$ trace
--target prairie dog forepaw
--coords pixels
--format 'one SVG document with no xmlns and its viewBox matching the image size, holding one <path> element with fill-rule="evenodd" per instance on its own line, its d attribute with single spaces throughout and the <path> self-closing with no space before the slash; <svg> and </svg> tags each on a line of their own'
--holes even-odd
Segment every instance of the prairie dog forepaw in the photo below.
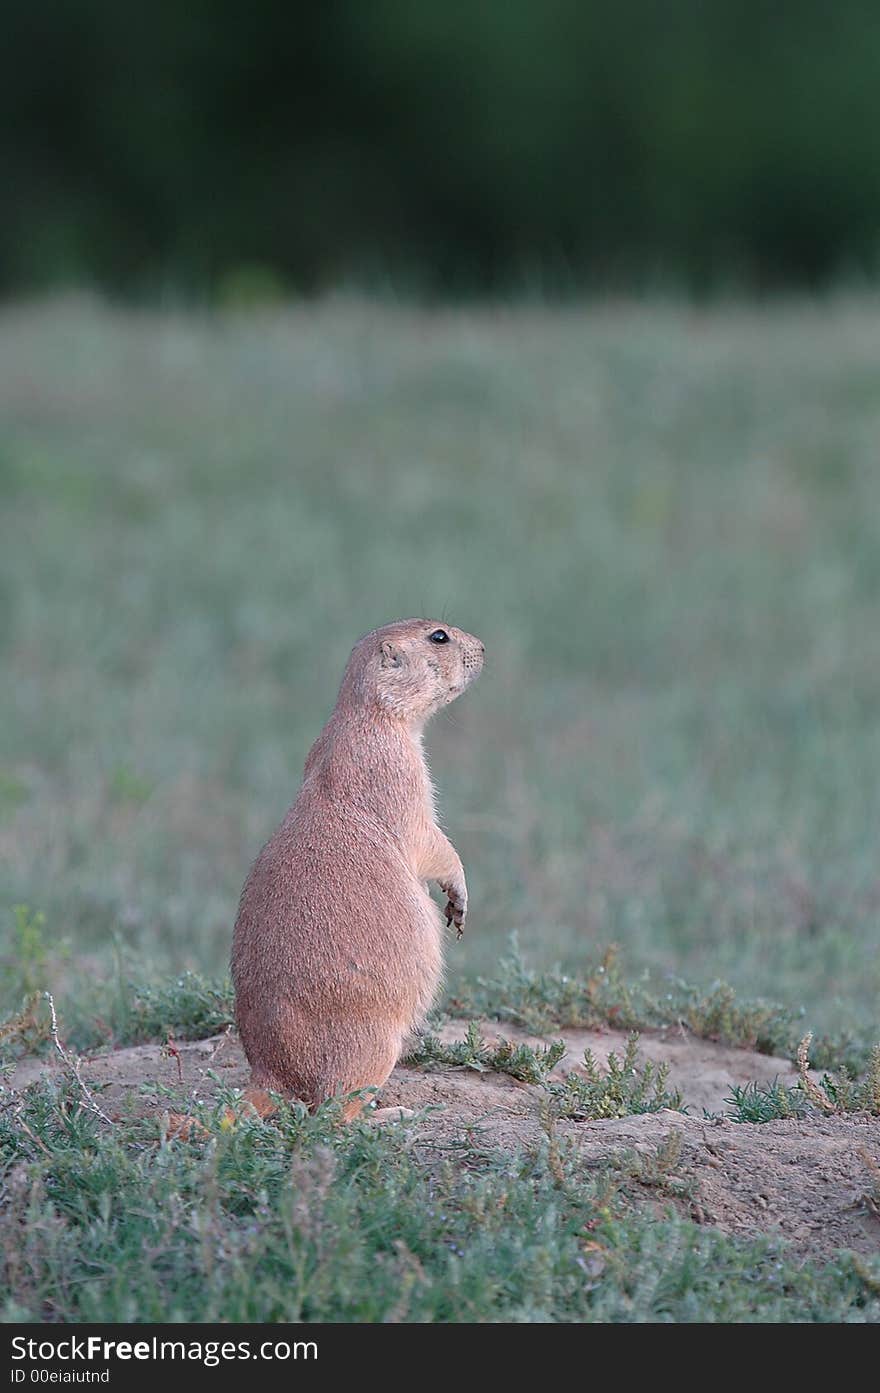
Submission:
<svg viewBox="0 0 880 1393">
<path fill-rule="evenodd" d="M 447 903 L 444 911 L 447 927 L 455 924 L 458 940 L 462 938 L 464 925 L 467 913 L 467 891 L 448 885 L 441 884 L 441 888 L 447 896 Z"/>
</svg>

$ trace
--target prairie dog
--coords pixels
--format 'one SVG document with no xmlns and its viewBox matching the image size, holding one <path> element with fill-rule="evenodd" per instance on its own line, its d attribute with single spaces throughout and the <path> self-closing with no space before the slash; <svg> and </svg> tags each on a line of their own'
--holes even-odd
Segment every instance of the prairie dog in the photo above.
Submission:
<svg viewBox="0 0 880 1393">
<path fill-rule="evenodd" d="M 442 973 L 443 915 L 428 893 L 427 882 L 435 880 L 447 898 L 445 919 L 461 933 L 467 913 L 467 888 L 460 857 L 437 824 L 433 789 L 422 748 L 422 730 L 432 714 L 458 697 L 482 670 L 484 646 L 477 638 L 438 620 L 407 619 L 377 629 L 358 641 L 347 664 L 333 713 L 308 755 L 298 798 L 251 868 L 243 889 L 233 938 L 232 965 L 238 1029 L 253 1074 L 247 1097 L 261 1114 L 272 1110 L 266 1090 L 291 1095 L 313 1106 L 332 1096 L 385 1084 L 409 1034 L 424 1021 L 438 990 Z M 343 1116 L 356 1116 L 366 1099 L 347 1101 Z"/>
</svg>

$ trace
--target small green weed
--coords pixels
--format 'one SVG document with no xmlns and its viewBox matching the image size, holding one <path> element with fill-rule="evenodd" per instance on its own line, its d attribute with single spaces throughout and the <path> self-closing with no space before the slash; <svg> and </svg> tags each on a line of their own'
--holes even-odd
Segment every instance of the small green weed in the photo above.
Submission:
<svg viewBox="0 0 880 1393">
<path fill-rule="evenodd" d="M 128 802 L 136 804 L 142 804 L 147 802 L 153 791 L 153 785 L 150 781 L 124 765 L 119 765 L 114 769 L 109 782 L 109 792 L 112 799 L 118 802 Z"/>
<path fill-rule="evenodd" d="M 660 1145 L 648 1152 L 627 1151 L 615 1161 L 615 1168 L 624 1178 L 634 1181 L 641 1186 L 676 1199 L 692 1198 L 696 1192 L 694 1182 L 676 1174 L 682 1157 L 682 1133 L 673 1129 Z"/>
<path fill-rule="evenodd" d="M 638 1034 L 634 1032 L 628 1040 L 622 1060 L 613 1051 L 609 1054 L 606 1072 L 602 1071 L 589 1049 L 584 1052 L 583 1066 L 585 1077 L 571 1072 L 563 1081 L 549 1085 L 553 1109 L 557 1116 L 582 1121 L 624 1117 L 633 1114 L 655 1112 L 666 1108 L 684 1112 L 682 1096 L 678 1090 L 667 1091 L 668 1064 L 655 1065 L 650 1059 L 643 1064 L 639 1061 Z"/>
<path fill-rule="evenodd" d="M 681 1093 L 667 1090 L 668 1065 L 640 1064 L 637 1032 L 630 1036 L 622 1060 L 613 1052 L 609 1055 L 607 1069 L 603 1071 L 589 1050 L 585 1051 L 582 1067 L 586 1076 L 571 1073 L 562 1081 L 553 1080 L 550 1075 L 567 1051 L 563 1040 L 546 1047 L 533 1047 L 523 1043 L 516 1045 L 502 1039 L 495 1048 L 487 1045 L 476 1023 L 470 1022 L 464 1040 L 445 1045 L 435 1036 L 425 1035 L 405 1060 L 408 1065 L 425 1069 L 456 1068 L 507 1073 L 519 1080 L 546 1088 L 554 1116 L 579 1120 L 619 1117 L 666 1108 L 683 1110 Z"/>
<path fill-rule="evenodd" d="M 235 1015 L 231 982 L 212 982 L 193 972 L 185 972 L 170 984 L 160 987 L 130 985 L 127 994 L 127 1023 L 125 1043 L 133 1044 L 153 1040 L 164 1041 L 168 1038 L 201 1039 L 216 1033 L 231 1023 Z"/>
<path fill-rule="evenodd" d="M 728 1113 L 736 1122 L 759 1123 L 803 1117 L 810 1111 L 808 1102 L 799 1086 L 788 1087 L 776 1079 L 770 1084 L 752 1082 L 742 1086 L 733 1086 L 728 1103 Z"/>
<path fill-rule="evenodd" d="M 43 992 L 33 991 L 25 998 L 20 1009 L 9 1016 L 0 1024 L 0 1058 L 9 1059 L 36 1050 L 50 1038 L 50 1014 L 45 1007 Z"/>
<path fill-rule="evenodd" d="M 533 1084 L 544 1084 L 550 1073 L 566 1053 L 565 1042 L 559 1041 L 547 1047 L 532 1047 L 523 1043 L 515 1044 L 502 1039 L 494 1048 L 487 1045 L 476 1022 L 468 1024 L 465 1039 L 446 1045 L 433 1035 L 424 1035 L 404 1061 L 408 1065 L 425 1069 L 465 1068 L 480 1072 L 491 1071 L 506 1073 L 519 1080 Z"/>
<path fill-rule="evenodd" d="M 799 1078 L 794 1086 L 785 1086 L 776 1079 L 770 1084 L 751 1083 L 742 1088 L 735 1085 L 729 1099 L 729 1114 L 735 1121 L 760 1123 L 814 1115 L 825 1115 L 864 1112 L 880 1117 L 880 1043 L 870 1051 L 867 1069 L 861 1077 L 853 1077 L 843 1066 L 835 1075 L 825 1073 L 819 1084 L 812 1078 L 809 1054 L 811 1036 L 806 1036 L 800 1043 L 796 1052 Z"/>
<path fill-rule="evenodd" d="M 17 994 L 24 995 L 44 988 L 50 949 L 45 937 L 46 917 L 41 911 L 33 911 L 27 904 L 17 904 L 12 907 L 13 924 L 12 937 L 13 954 L 12 971 Z"/>
</svg>

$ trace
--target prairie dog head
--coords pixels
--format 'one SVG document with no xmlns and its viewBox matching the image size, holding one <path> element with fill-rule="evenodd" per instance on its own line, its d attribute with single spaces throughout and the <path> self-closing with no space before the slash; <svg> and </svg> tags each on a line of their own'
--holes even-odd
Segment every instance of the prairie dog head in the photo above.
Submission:
<svg viewBox="0 0 880 1393">
<path fill-rule="evenodd" d="M 409 619 L 385 626 L 365 636 L 354 648 L 340 692 L 366 703 L 373 702 L 410 724 L 420 725 L 437 710 L 455 700 L 479 674 L 483 666 L 484 645 L 479 639 L 442 621 L 422 619 Z"/>
</svg>

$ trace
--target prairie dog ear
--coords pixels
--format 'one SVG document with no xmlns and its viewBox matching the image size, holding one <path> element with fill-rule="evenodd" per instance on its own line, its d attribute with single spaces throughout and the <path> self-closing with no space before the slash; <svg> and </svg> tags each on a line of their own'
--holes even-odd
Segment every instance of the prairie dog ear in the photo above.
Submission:
<svg viewBox="0 0 880 1393">
<path fill-rule="evenodd" d="M 403 651 L 387 640 L 386 640 L 381 643 L 381 666 L 384 668 L 397 668 L 402 666 L 404 662 Z"/>
</svg>

